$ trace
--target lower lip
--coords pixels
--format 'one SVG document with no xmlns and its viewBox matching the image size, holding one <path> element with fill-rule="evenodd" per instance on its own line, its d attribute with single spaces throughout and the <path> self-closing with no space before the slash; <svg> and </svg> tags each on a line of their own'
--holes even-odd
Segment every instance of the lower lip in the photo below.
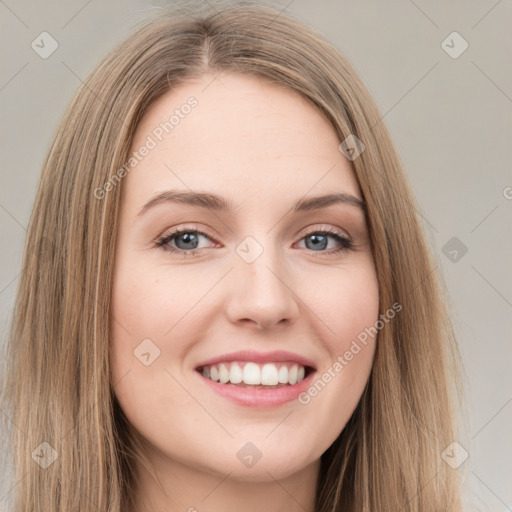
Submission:
<svg viewBox="0 0 512 512">
<path fill-rule="evenodd" d="M 200 373 L 196 372 L 203 381 L 214 391 L 220 395 L 240 405 L 251 407 L 275 407 L 294 400 L 310 386 L 313 377 L 316 372 L 312 371 L 309 375 L 300 382 L 296 384 L 274 389 L 242 387 L 228 383 L 224 384 L 205 377 Z"/>
</svg>

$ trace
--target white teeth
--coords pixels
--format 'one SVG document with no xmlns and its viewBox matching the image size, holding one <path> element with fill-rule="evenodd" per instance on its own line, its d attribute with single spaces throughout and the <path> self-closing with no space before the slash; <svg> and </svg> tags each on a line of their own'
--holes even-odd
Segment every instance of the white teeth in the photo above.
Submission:
<svg viewBox="0 0 512 512">
<path fill-rule="evenodd" d="M 222 362 L 219 366 L 219 378 L 221 383 L 226 383 L 229 381 L 230 377 L 230 373 L 226 367 Z"/>
<path fill-rule="evenodd" d="M 279 371 L 278 374 L 278 382 L 281 383 L 288 383 L 288 369 L 286 366 L 282 366 Z"/>
<path fill-rule="evenodd" d="M 207 366 L 202 368 L 202 375 L 207 378 L 224 384 L 228 383 L 253 385 L 276 386 L 280 384 L 288 384 L 293 385 L 303 380 L 305 376 L 305 367 L 296 363 L 266 363 L 262 365 L 252 362 L 227 362 L 216 365 Z"/>
<path fill-rule="evenodd" d="M 298 365 L 294 364 L 296 365 L 293 365 L 289 372 L 288 380 L 290 384 L 294 384 L 297 383 L 298 369 Z"/>
<path fill-rule="evenodd" d="M 242 382 L 243 378 L 243 374 L 242 370 L 236 362 L 231 365 L 229 377 L 229 381 L 233 384 L 237 384 Z"/>
<path fill-rule="evenodd" d="M 243 381 L 245 384 L 260 385 L 261 383 L 261 375 L 259 367 L 256 363 L 249 362 L 244 366 L 243 373 Z"/>
<path fill-rule="evenodd" d="M 278 385 L 278 372 L 276 366 L 273 364 L 265 364 L 261 371 L 261 384 L 266 385 Z"/>
<path fill-rule="evenodd" d="M 211 366 L 210 369 L 210 376 L 211 380 L 218 381 L 219 379 L 219 374 L 218 370 L 216 366 Z"/>
</svg>

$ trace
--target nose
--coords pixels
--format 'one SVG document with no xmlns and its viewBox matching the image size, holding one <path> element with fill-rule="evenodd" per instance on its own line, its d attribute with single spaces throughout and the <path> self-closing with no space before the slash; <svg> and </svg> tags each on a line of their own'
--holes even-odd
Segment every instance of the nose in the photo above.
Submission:
<svg viewBox="0 0 512 512">
<path fill-rule="evenodd" d="M 298 303 L 299 299 L 294 290 L 293 279 L 280 255 L 266 247 L 264 251 L 251 264 L 238 256 L 238 254 L 234 271 L 230 273 L 230 291 L 226 307 L 226 314 L 231 322 L 241 324 L 251 324 L 261 329 L 268 329 L 274 326 L 295 323 L 299 313 Z"/>
</svg>

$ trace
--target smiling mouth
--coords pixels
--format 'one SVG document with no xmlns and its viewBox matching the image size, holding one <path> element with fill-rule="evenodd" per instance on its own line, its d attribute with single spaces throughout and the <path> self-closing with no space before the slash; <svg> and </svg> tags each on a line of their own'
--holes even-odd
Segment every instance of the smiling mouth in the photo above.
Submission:
<svg viewBox="0 0 512 512">
<path fill-rule="evenodd" d="M 284 387 L 290 387 L 299 383 L 315 371 L 314 368 L 290 361 L 286 362 L 258 364 L 254 362 L 240 361 L 230 361 L 211 365 L 207 365 L 199 367 L 195 370 L 205 378 L 221 384 L 230 385 L 244 388 L 263 389 L 278 389 Z"/>
</svg>

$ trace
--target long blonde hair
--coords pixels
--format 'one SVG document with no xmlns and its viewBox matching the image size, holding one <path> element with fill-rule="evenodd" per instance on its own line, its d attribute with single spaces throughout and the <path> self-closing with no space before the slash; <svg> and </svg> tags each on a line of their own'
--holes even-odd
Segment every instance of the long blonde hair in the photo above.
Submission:
<svg viewBox="0 0 512 512">
<path fill-rule="evenodd" d="M 380 330 L 372 372 L 358 406 L 340 436 L 322 456 L 315 507 L 316 512 L 406 511 L 411 512 L 461 511 L 460 475 L 440 457 L 444 449 L 457 439 L 456 400 L 462 389 L 460 357 L 434 263 L 416 212 L 416 204 L 397 152 L 372 98 L 351 65 L 332 44 L 297 19 L 273 6 L 226 2 L 211 9 L 188 5 L 169 9 L 148 20 L 103 59 L 78 90 L 56 132 L 44 164 L 27 235 L 22 270 L 6 349 L 2 399 L 3 416 L 17 482 L 14 512 L 126 511 L 131 503 L 135 463 L 144 456 L 128 434 L 127 422 L 115 398 L 109 368 L 110 311 L 114 255 L 123 180 L 116 179 L 126 160 L 139 119 L 153 101 L 173 87 L 210 72 L 230 71 L 261 77 L 298 93 L 322 113 L 342 142 L 351 133 L 364 143 L 366 149 L 351 163 L 367 209 L 367 218 L 378 280 L 381 313 L 398 301 L 403 309 Z M 118 181 L 99 199 L 96 191 L 114 178 Z M 46 469 L 35 462 L 38 457 L 46 460 Z"/>
</svg>

